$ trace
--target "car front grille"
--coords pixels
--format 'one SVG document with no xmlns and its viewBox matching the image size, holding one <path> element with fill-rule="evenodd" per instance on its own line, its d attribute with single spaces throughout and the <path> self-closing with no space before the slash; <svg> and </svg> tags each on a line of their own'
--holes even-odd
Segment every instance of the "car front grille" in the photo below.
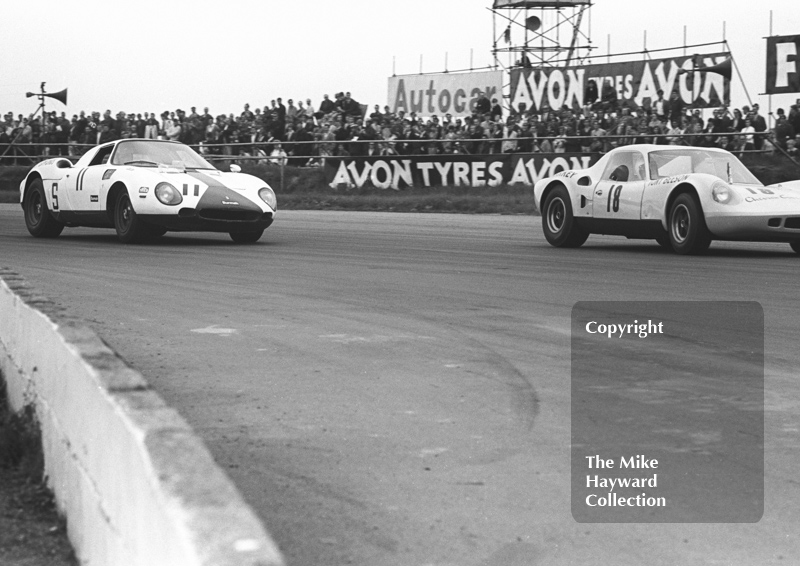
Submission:
<svg viewBox="0 0 800 566">
<path fill-rule="evenodd" d="M 262 213 L 260 211 L 256 211 L 229 209 L 201 209 L 196 211 L 199 218 L 210 220 L 237 221 L 249 222 L 256 221 L 262 217 Z"/>
</svg>

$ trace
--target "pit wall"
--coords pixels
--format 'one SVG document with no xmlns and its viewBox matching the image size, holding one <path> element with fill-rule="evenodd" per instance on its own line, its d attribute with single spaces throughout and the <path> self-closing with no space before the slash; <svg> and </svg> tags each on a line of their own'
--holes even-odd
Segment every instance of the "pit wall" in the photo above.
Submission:
<svg viewBox="0 0 800 566">
<path fill-rule="evenodd" d="M 41 428 L 47 480 L 61 512 L 66 516 L 69 536 L 81 564 L 104 566 L 282 566 L 281 554 L 262 525 L 186 422 L 151 389 L 140 374 L 129 367 L 90 329 L 63 314 L 51 301 L 35 294 L 15 272 L 0 268 L 0 368 L 5 378 L 12 410 L 33 405 Z"/>
</svg>

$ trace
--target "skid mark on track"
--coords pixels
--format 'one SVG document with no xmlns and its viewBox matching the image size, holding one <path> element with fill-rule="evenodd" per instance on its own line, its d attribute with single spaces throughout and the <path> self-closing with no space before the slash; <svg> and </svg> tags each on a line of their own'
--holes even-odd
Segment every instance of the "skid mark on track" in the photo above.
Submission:
<svg viewBox="0 0 800 566">
<path fill-rule="evenodd" d="M 396 342 L 418 340 L 433 340 L 433 337 L 410 334 L 383 335 L 360 336 L 349 334 L 330 334 L 320 335 L 319 338 L 325 340 L 343 344 L 360 343 L 381 343 Z"/>
<path fill-rule="evenodd" d="M 201 334 L 208 334 L 224 336 L 229 336 L 238 333 L 238 329 L 228 328 L 221 328 L 217 325 L 213 325 L 204 328 L 192 329 L 191 332 Z"/>
</svg>

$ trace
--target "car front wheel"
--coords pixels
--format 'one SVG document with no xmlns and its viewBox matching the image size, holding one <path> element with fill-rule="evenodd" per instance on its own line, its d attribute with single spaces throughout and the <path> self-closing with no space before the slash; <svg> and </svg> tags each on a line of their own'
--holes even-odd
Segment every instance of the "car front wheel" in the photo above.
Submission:
<svg viewBox="0 0 800 566">
<path fill-rule="evenodd" d="M 569 193 L 565 187 L 559 186 L 548 193 L 542 208 L 542 226 L 545 237 L 550 244 L 556 247 L 579 247 L 587 240 L 589 233 L 577 225 L 573 213 Z"/>
<path fill-rule="evenodd" d="M 119 240 L 124 243 L 140 243 L 152 238 L 158 234 L 156 228 L 146 224 L 140 219 L 133 208 L 128 192 L 124 190 L 118 194 L 114 209 L 114 224 Z"/>
<path fill-rule="evenodd" d="M 253 243 L 259 240 L 263 234 L 264 230 L 260 230 L 249 232 L 230 232 L 229 234 L 232 240 L 237 243 Z"/>
<path fill-rule="evenodd" d="M 682 255 L 699 254 L 707 250 L 712 240 L 711 235 L 707 228 L 702 209 L 695 196 L 688 193 L 684 193 L 678 196 L 672 204 L 669 216 L 669 236 L 672 249 L 677 253 Z"/>
<path fill-rule="evenodd" d="M 64 230 L 64 224 L 55 219 L 48 208 L 46 194 L 41 179 L 36 179 L 31 184 L 26 193 L 24 201 L 24 213 L 26 226 L 30 234 L 35 237 L 50 238 L 55 238 Z"/>
</svg>

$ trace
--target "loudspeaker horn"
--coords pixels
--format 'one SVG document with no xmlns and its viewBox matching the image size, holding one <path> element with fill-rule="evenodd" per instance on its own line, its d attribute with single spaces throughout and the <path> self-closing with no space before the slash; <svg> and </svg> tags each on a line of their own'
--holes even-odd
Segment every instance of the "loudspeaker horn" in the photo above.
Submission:
<svg viewBox="0 0 800 566">
<path fill-rule="evenodd" d="M 66 106 L 67 98 L 67 90 L 66 88 L 60 91 L 53 93 L 44 93 L 43 96 L 51 97 L 59 101 Z"/>
<path fill-rule="evenodd" d="M 732 59 L 730 58 L 716 65 L 705 67 L 694 67 L 692 70 L 680 69 L 677 74 L 683 74 L 694 71 L 695 72 L 710 72 L 722 75 L 725 78 L 730 81 L 732 76 Z"/>
<path fill-rule="evenodd" d="M 702 72 L 711 72 L 716 73 L 721 75 L 730 81 L 732 74 L 732 60 L 733 59 L 729 58 L 721 63 L 712 66 L 700 68 L 695 70 Z"/>
<path fill-rule="evenodd" d="M 536 16 L 531 16 L 526 19 L 525 24 L 526 28 L 531 31 L 535 31 L 540 28 L 542 23 L 540 18 Z"/>
</svg>

